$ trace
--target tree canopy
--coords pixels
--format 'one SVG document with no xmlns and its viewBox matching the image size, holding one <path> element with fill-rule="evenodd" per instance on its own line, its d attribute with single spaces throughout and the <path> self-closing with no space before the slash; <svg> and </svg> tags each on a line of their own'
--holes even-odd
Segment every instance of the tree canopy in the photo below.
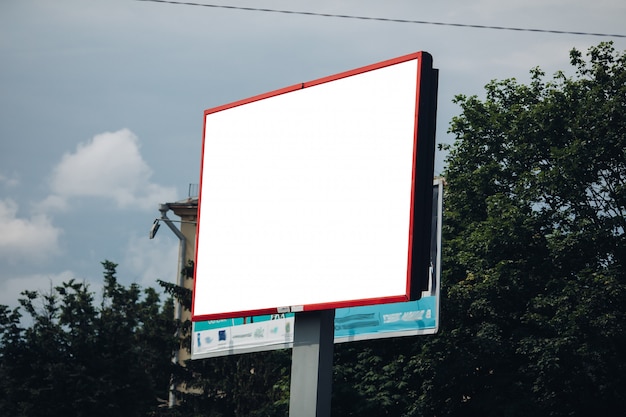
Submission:
<svg viewBox="0 0 626 417">
<path fill-rule="evenodd" d="M 104 284 L 102 298 L 98 303 L 94 294 L 84 282 L 71 280 L 45 293 L 25 291 L 20 302 L 29 317 L 29 326 L 23 327 L 21 309 L 10 310 L 5 306 L 0 306 L 0 414 L 8 416 L 144 416 L 167 402 L 171 368 L 171 356 L 175 344 L 172 302 L 161 302 L 158 294 L 152 287 L 142 291 L 135 283 L 126 288 L 117 282 L 115 263 L 104 261 Z"/>
<path fill-rule="evenodd" d="M 481 415 L 485 416 L 550 415 L 621 415 L 626 408 L 626 255 L 626 54 L 617 54 L 610 42 L 589 49 L 587 62 L 576 49 L 569 54 L 577 76 L 568 79 L 561 71 L 546 83 L 542 70 L 532 69 L 530 85 L 523 85 L 512 79 L 491 82 L 486 88 L 486 98 L 456 96 L 463 113 L 452 120 L 450 131 L 457 139 L 448 149 L 444 227 L 442 333 L 430 340 L 414 361 L 422 379 L 422 392 L 415 407 L 417 415 Z"/>
</svg>

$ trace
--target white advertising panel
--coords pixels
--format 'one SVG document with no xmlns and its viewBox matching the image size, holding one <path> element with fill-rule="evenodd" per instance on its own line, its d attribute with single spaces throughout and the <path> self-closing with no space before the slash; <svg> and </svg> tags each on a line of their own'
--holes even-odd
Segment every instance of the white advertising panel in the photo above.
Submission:
<svg viewBox="0 0 626 417">
<path fill-rule="evenodd" d="M 414 204 L 430 204 L 430 200 L 416 201 L 415 188 L 419 181 L 432 182 L 432 174 L 418 175 L 418 125 L 420 72 L 422 52 L 403 57 L 259 96 L 206 111 L 205 116 L 196 253 L 193 320 L 213 320 L 257 314 L 278 314 L 301 311 L 411 300 L 411 267 L 414 222 Z"/>
</svg>

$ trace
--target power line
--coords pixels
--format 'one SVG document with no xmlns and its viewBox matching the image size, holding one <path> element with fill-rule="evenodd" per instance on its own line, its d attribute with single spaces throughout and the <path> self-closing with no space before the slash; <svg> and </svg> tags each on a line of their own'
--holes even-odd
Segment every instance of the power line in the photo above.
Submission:
<svg viewBox="0 0 626 417">
<path fill-rule="evenodd" d="M 625 34 L 614 34 L 556 30 L 510 27 L 500 26 L 480 25 L 456 23 L 427 21 L 387 18 L 323 13 L 302 11 L 297 11 L 274 9 L 237 6 L 233 6 L 209 4 L 167 0 L 135 0 L 140 1 L 158 3 L 216 8 L 249 11 L 276 13 L 322 17 L 326 17 L 361 20 L 378 21 L 396 23 L 405 23 L 470 28 L 512 31 L 575 35 L 626 38 Z"/>
</svg>

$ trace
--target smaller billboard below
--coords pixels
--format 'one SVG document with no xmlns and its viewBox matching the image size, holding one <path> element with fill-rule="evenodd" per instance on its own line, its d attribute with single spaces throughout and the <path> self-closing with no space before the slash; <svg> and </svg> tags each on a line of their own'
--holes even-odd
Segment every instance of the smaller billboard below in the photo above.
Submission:
<svg viewBox="0 0 626 417">
<path fill-rule="evenodd" d="M 197 322 L 193 324 L 192 359 L 198 359 L 287 348 L 293 347 L 294 313 L 250 317 L 246 323 L 243 318 Z M 438 296 L 428 295 L 416 301 L 410 302 L 337 309 L 335 315 L 335 343 L 382 338 L 428 334 L 436 333 L 438 326 Z"/>
</svg>

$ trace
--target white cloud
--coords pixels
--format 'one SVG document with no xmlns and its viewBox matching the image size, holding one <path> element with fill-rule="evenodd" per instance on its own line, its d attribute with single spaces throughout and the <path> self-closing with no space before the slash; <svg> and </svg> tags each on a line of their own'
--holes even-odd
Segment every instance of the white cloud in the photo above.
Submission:
<svg viewBox="0 0 626 417">
<path fill-rule="evenodd" d="M 143 288 L 152 287 L 160 291 L 161 289 L 155 280 L 159 279 L 174 283 L 178 275 L 178 240 L 171 237 L 163 236 L 150 240 L 142 236 L 135 236 L 130 238 L 126 246 L 126 258 L 116 267 L 118 280 L 122 285 L 126 285 L 130 282 L 135 282 Z M 24 275 L 10 276 L 0 270 L 0 305 L 7 305 L 12 309 L 19 306 L 19 298 L 23 298 L 20 294 L 26 290 L 49 294 L 53 288 L 72 279 L 83 283 L 84 279 L 71 270 L 49 273 L 28 273 Z M 102 282 L 86 280 L 90 290 L 94 294 L 96 301 L 102 293 Z"/>
<path fill-rule="evenodd" d="M 175 200 L 176 192 L 174 187 L 165 187 L 151 182 L 152 170 L 141 156 L 138 137 L 126 128 L 115 132 L 108 132 L 97 135 L 89 142 L 79 144 L 74 153 L 66 153 L 53 171 L 51 182 L 52 191 L 57 196 L 65 199 L 73 197 L 95 197 L 112 199 L 119 208 L 133 208 L 152 210 L 160 203 Z M 51 200 L 58 206 L 64 206 L 58 200 Z"/>
<path fill-rule="evenodd" d="M 18 205 L 12 199 L 0 199 L 0 257 L 13 262 L 20 260 L 40 260 L 45 258 L 52 254 L 58 253 L 59 249 L 59 237 L 62 232 L 59 228 L 53 226 L 49 218 L 42 214 L 36 214 L 29 218 L 22 218 L 18 217 Z"/>
<path fill-rule="evenodd" d="M 130 238 L 127 245 L 125 260 L 119 265 L 123 268 L 127 268 L 128 272 L 121 271 L 126 276 L 130 277 L 144 288 L 149 287 L 158 288 L 157 279 L 169 282 L 176 282 L 178 275 L 178 262 L 179 240 L 168 237 L 158 237 L 152 240 L 147 238 L 147 232 L 145 236 L 135 236 Z"/>
<path fill-rule="evenodd" d="M 66 270 L 59 273 L 49 274 L 34 274 L 23 276 L 19 276 L 8 279 L 0 279 L 0 304 L 9 306 L 11 308 L 19 306 L 18 298 L 22 298 L 21 293 L 26 290 L 33 291 L 37 291 L 43 294 L 49 294 L 52 288 L 70 280 L 75 277 L 72 271 Z"/>
<path fill-rule="evenodd" d="M 64 211 L 68 209 L 68 204 L 66 199 L 57 195 L 50 195 L 44 199 L 33 206 L 33 211 L 37 213 L 47 213 L 59 211 Z"/>
<path fill-rule="evenodd" d="M 9 177 L 4 175 L 0 173 L 0 185 L 3 185 L 7 187 L 14 187 L 18 185 L 19 184 L 19 180 L 17 176 L 17 174 L 13 174 L 13 175 Z"/>
</svg>

